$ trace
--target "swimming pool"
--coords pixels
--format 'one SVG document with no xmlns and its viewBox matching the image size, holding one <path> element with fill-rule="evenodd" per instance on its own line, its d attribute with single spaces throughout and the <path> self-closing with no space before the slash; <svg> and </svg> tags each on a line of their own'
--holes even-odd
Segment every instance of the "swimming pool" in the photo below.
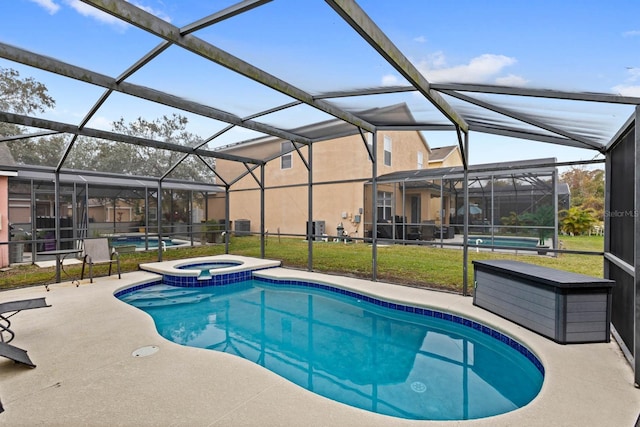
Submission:
<svg viewBox="0 0 640 427">
<path fill-rule="evenodd" d="M 538 394 L 544 377 L 544 368 L 536 356 L 524 346 L 507 336 L 486 326 L 460 316 L 435 310 L 392 303 L 329 285 L 302 281 L 255 277 L 229 284 L 196 288 L 175 286 L 158 283 L 120 291 L 116 296 L 150 314 L 161 336 L 180 344 L 230 353 L 252 361 L 313 392 L 346 404 L 382 414 L 411 419 L 456 420 L 480 418 L 507 412 L 527 404 Z"/>
<path fill-rule="evenodd" d="M 472 246 L 488 247 L 495 246 L 507 246 L 519 248 L 525 248 L 536 249 L 539 241 L 537 238 L 517 237 L 493 236 L 495 237 L 487 236 L 469 236 L 468 240 L 468 244 Z"/>
<path fill-rule="evenodd" d="M 144 242 L 148 241 L 148 249 L 157 249 L 159 239 L 156 237 L 150 236 L 146 239 L 145 236 L 114 236 L 109 238 L 110 244 L 113 247 L 117 248 L 123 246 L 135 246 L 137 250 L 144 250 L 146 246 Z M 162 241 L 164 247 L 172 247 L 189 245 L 189 242 L 181 240 L 164 238 Z"/>
</svg>

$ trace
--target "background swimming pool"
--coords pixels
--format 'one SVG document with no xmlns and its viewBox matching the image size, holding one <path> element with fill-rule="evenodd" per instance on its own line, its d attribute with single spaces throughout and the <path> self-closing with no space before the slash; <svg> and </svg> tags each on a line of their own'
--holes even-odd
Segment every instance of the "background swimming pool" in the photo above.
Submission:
<svg viewBox="0 0 640 427">
<path fill-rule="evenodd" d="M 313 392 L 356 407 L 397 417 L 413 419 L 453 420 L 480 418 L 507 412 L 527 404 L 538 394 L 543 380 L 541 370 L 514 348 L 484 333 L 451 321 L 385 309 L 375 304 L 320 290 L 286 288 L 257 281 L 246 281 L 231 285 L 200 288 L 189 288 L 155 285 L 124 294 L 119 298 L 151 314 L 162 337 L 180 344 L 231 353 L 254 362 Z"/>
<path fill-rule="evenodd" d="M 508 246 L 520 248 L 528 248 L 535 249 L 539 242 L 537 238 L 517 237 L 507 237 L 497 236 L 492 238 L 491 236 L 482 236 L 469 236 L 468 240 L 468 244 L 472 246 L 488 247 L 493 246 Z"/>
<path fill-rule="evenodd" d="M 121 237 L 113 237 L 109 239 L 111 246 L 114 247 L 134 245 L 138 248 L 145 248 L 145 236 L 123 236 Z M 170 239 L 163 239 L 164 244 L 168 247 L 171 246 L 177 246 L 185 243 L 182 242 L 177 242 Z M 148 248 L 158 248 L 158 239 L 151 237 L 148 240 Z"/>
</svg>

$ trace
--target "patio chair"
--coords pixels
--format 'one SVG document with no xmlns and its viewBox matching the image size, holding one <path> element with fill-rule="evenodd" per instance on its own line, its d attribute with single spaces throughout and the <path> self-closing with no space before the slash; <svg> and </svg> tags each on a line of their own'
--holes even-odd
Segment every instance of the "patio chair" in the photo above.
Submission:
<svg viewBox="0 0 640 427">
<path fill-rule="evenodd" d="M 33 368 L 37 367 L 30 359 L 26 351 L 20 348 L 14 346 L 5 342 L 0 342 L 0 356 L 7 358 L 15 362 L 23 364 Z"/>
<path fill-rule="evenodd" d="M 46 303 L 45 298 L 33 298 L 35 299 L 19 300 L 0 303 L 0 342 L 7 343 L 11 342 L 15 336 L 14 332 L 10 328 L 12 322 L 8 319 L 23 310 L 47 307 L 51 307 Z M 4 333 L 6 333 L 10 335 L 9 339 L 5 340 Z"/>
<path fill-rule="evenodd" d="M 109 277 L 111 274 L 112 268 L 112 264 L 116 262 L 118 274 L 118 278 L 121 279 L 121 275 L 119 259 L 119 254 L 115 250 L 111 251 L 108 240 L 107 238 L 97 238 L 84 240 L 84 251 L 83 264 L 81 272 L 81 281 L 84 277 L 85 265 L 89 264 L 89 269 L 90 283 L 93 283 L 93 266 L 99 264 L 109 264 Z"/>
</svg>

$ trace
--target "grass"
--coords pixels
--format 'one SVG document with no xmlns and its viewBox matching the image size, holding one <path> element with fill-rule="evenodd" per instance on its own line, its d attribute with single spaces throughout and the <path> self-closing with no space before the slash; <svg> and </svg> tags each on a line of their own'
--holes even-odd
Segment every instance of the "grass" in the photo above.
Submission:
<svg viewBox="0 0 640 427">
<path fill-rule="evenodd" d="M 459 249 L 444 249 L 427 246 L 391 245 L 378 247 L 378 280 L 405 285 L 441 289 L 462 293 L 463 263 L 463 252 Z M 313 242 L 313 271 L 371 279 L 372 275 L 372 252 L 370 244 L 352 244 Z M 469 250 L 469 261 L 495 259 L 516 259 L 521 261 L 584 274 L 603 278 L 603 257 L 562 253 L 559 257 L 503 253 Z M 270 236 L 265 244 L 265 258 L 281 260 L 284 267 L 306 269 L 308 265 L 307 251 L 308 243 L 299 239 L 282 239 Z M 55 281 L 55 268 L 40 268 L 34 265 L 21 265 L 0 273 L 0 289 L 49 284 Z M 170 249 L 163 253 L 163 260 L 169 260 L 223 254 L 225 246 L 217 244 L 188 248 Z M 602 252 L 603 248 L 603 236 L 562 236 L 564 248 L 569 250 Z M 260 241 L 256 236 L 232 237 L 229 253 L 260 258 Z M 157 251 L 126 253 L 120 256 L 122 272 L 136 271 L 140 263 L 157 262 Z M 80 277 L 81 265 L 65 266 L 62 280 Z M 94 276 L 106 275 L 108 267 L 103 265 L 94 267 Z M 472 282 L 473 268 L 470 263 L 467 271 L 469 287 Z"/>
</svg>

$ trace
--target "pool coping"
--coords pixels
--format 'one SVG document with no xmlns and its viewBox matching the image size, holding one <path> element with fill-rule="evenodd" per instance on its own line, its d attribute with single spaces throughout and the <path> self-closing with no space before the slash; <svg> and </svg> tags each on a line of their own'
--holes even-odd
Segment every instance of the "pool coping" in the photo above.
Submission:
<svg viewBox="0 0 640 427">
<path fill-rule="evenodd" d="M 15 316 L 13 324 L 17 334 L 13 344 L 28 351 L 37 368 L 27 369 L 0 358 L 0 395 L 5 411 L 0 416 L 0 422 L 15 425 L 168 425 L 278 425 L 443 426 L 634 425 L 640 406 L 640 391 L 633 387 L 633 372 L 616 343 L 560 345 L 473 305 L 470 297 L 339 276 L 275 267 L 267 271 L 280 277 L 332 283 L 384 299 L 436 307 L 440 310 L 464 315 L 504 332 L 526 345 L 538 355 L 546 370 L 545 382 L 538 397 L 526 407 L 502 415 L 470 421 L 446 422 L 402 420 L 357 409 L 324 398 L 295 385 L 251 362 L 223 353 L 181 346 L 160 338 L 149 315 L 116 299 L 114 292 L 145 281 L 157 280 L 158 274 L 139 271 L 123 274 L 121 281 L 114 276 L 82 281 L 78 289 L 70 282 L 52 285 L 49 293 L 41 286 L 0 292 L 0 301 L 46 296 L 50 308 L 22 312 Z M 133 358 L 132 351 L 148 345 L 158 346 L 160 351 L 149 357 Z"/>
</svg>

